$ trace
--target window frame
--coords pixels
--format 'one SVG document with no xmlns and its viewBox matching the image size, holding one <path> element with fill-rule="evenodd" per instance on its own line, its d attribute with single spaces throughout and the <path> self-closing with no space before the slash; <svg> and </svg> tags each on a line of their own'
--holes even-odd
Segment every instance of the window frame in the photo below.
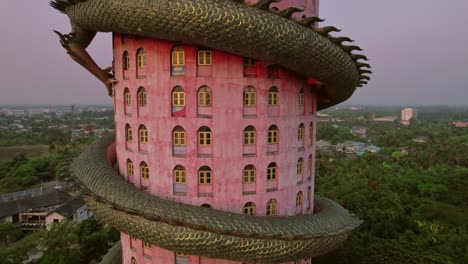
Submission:
<svg viewBox="0 0 468 264">
<path fill-rule="evenodd" d="M 299 96 L 298 100 L 299 106 L 303 106 L 305 103 L 305 93 L 303 88 L 300 88 L 299 92 Z"/>
<path fill-rule="evenodd" d="M 248 202 L 243 206 L 242 211 L 242 212 L 244 215 L 255 216 L 256 214 L 256 206 L 254 202 Z"/>
<path fill-rule="evenodd" d="M 186 101 L 185 94 L 185 90 L 180 86 L 176 86 L 172 91 L 172 107 L 185 107 Z"/>
<path fill-rule="evenodd" d="M 139 143 L 142 144 L 147 144 L 149 139 L 148 136 L 149 134 L 147 129 L 145 125 L 140 125 L 138 132 L 139 132 Z"/>
<path fill-rule="evenodd" d="M 139 48 L 137 51 L 136 57 L 137 61 L 137 68 L 145 68 L 146 66 L 146 53 L 144 48 Z"/>
<path fill-rule="evenodd" d="M 134 166 L 133 162 L 129 159 L 127 159 L 127 176 L 134 176 Z"/>
<path fill-rule="evenodd" d="M 277 216 L 277 203 L 276 199 L 271 199 L 267 202 L 266 211 L 266 216 Z"/>
<path fill-rule="evenodd" d="M 171 51 L 171 66 L 185 66 L 185 51 L 183 47 L 179 46 L 175 46 Z"/>
<path fill-rule="evenodd" d="M 140 164 L 140 176 L 142 179 L 149 180 L 149 167 L 147 163 L 143 161 Z"/>
<path fill-rule="evenodd" d="M 147 94 L 146 90 L 142 85 L 138 90 L 137 94 L 138 100 L 138 104 L 140 107 L 144 107 L 147 106 Z"/>
<path fill-rule="evenodd" d="M 198 89 L 197 94 L 197 105 L 200 107 L 211 107 L 212 105 L 212 92 L 210 87 L 206 86 L 202 86 Z"/>
<path fill-rule="evenodd" d="M 129 107 L 130 105 L 131 107 L 131 97 L 132 97 L 129 89 L 127 88 L 125 88 L 124 91 L 124 102 L 125 106 Z"/>
<path fill-rule="evenodd" d="M 268 92 L 267 99 L 268 106 L 278 106 L 278 93 L 279 95 L 278 88 L 275 86 L 272 86 Z"/>
<path fill-rule="evenodd" d="M 123 53 L 122 58 L 122 64 L 124 72 L 125 70 L 129 70 L 131 65 L 130 62 L 130 57 L 128 51 L 125 50 Z"/>
<path fill-rule="evenodd" d="M 278 175 L 277 174 L 277 167 L 276 163 L 272 162 L 274 163 L 270 163 L 267 168 L 267 181 L 272 181 L 276 180 Z"/>
<path fill-rule="evenodd" d="M 213 140 L 212 136 L 212 132 L 210 128 L 206 127 L 202 127 L 198 130 L 197 135 L 197 140 L 198 146 L 212 146 L 212 140 Z"/>
<path fill-rule="evenodd" d="M 129 143 L 133 141 L 133 132 L 131 126 L 128 124 L 126 124 L 126 129 L 125 127 L 126 131 L 125 132 L 126 142 L 130 142 Z"/>
<path fill-rule="evenodd" d="M 186 170 L 183 166 L 179 165 L 178 165 L 174 168 L 173 173 L 173 178 L 174 184 L 187 184 L 187 172 Z"/>
<path fill-rule="evenodd" d="M 256 181 L 256 170 L 255 166 L 251 165 L 246 165 L 248 166 L 245 166 L 242 172 L 242 183 L 245 184 L 254 184 Z"/>
<path fill-rule="evenodd" d="M 256 88 L 252 86 L 248 86 L 244 89 L 243 96 L 243 106 L 246 107 L 256 107 L 256 100 L 257 102 L 256 95 Z"/>
<path fill-rule="evenodd" d="M 212 183 L 212 171 L 209 167 L 205 166 L 201 168 L 200 168 L 198 172 L 198 184 L 201 185 L 211 185 Z"/>
<path fill-rule="evenodd" d="M 213 54 L 211 50 L 198 50 L 197 55 L 197 65 L 202 66 L 208 66 L 212 65 L 212 56 Z"/>
<path fill-rule="evenodd" d="M 243 144 L 244 146 L 248 146 L 255 145 L 256 143 L 256 132 L 255 127 L 252 126 L 248 126 L 244 129 L 243 134 Z"/>
<path fill-rule="evenodd" d="M 178 126 L 173 130 L 173 146 L 186 146 L 186 132 L 182 127 Z"/>
<path fill-rule="evenodd" d="M 267 144 L 270 145 L 278 144 L 278 132 L 279 130 L 277 126 L 275 125 L 273 125 L 269 127 L 267 133 Z"/>
</svg>

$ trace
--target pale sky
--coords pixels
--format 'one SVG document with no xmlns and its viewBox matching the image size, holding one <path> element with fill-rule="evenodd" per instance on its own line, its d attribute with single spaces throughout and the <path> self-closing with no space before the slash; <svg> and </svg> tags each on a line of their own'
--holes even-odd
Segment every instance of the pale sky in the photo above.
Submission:
<svg viewBox="0 0 468 264">
<path fill-rule="evenodd" d="M 327 20 L 320 25 L 332 25 L 344 30 L 334 36 L 348 36 L 356 40 L 355 44 L 361 46 L 370 60 L 374 73 L 369 84 L 358 90 L 346 103 L 373 104 L 459 104 L 468 105 L 468 0 L 462 0 L 329 0 L 320 0 L 320 16 Z M 0 104 L 58 104 L 81 103 L 93 104 L 112 103 L 102 84 L 67 56 L 52 29 L 68 33 L 70 28 L 67 16 L 50 7 L 47 0 L 20 1 L 16 0 L 0 0 L 0 34 L 1 38 L 0 59 Z M 111 66 L 112 50 L 111 35 L 107 33 L 99 33 L 88 50 L 101 67 Z"/>
</svg>

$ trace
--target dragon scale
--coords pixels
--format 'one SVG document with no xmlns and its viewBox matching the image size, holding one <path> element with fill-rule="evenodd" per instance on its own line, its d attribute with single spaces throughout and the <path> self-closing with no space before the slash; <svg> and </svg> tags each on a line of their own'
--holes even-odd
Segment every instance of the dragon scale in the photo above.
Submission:
<svg viewBox="0 0 468 264">
<path fill-rule="evenodd" d="M 50 5 L 69 16 L 73 32 L 66 35 L 59 34 L 62 44 L 70 56 L 104 83 L 111 95 L 114 80 L 108 69 L 100 69 L 85 50 L 97 32 L 113 32 L 128 35 L 173 41 L 206 47 L 245 57 L 280 65 L 302 76 L 312 78 L 320 83 L 317 87 L 321 99 L 318 103 L 318 109 L 323 109 L 344 101 L 352 95 L 356 88 L 365 84 L 369 77 L 361 74 L 371 72 L 361 68 L 370 68 L 369 64 L 357 62 L 366 56 L 350 53 L 360 47 L 341 45 L 351 39 L 332 37 L 327 33 L 338 30 L 332 27 L 320 28 L 311 27 L 310 21 L 321 21 L 317 18 L 305 18 L 299 21 L 291 17 L 292 12 L 273 11 L 268 8 L 272 0 L 261 0 L 254 5 L 232 0 L 163 0 L 54 0 Z M 246 216 L 182 204 L 149 195 L 126 183 L 118 173 L 106 161 L 106 150 L 114 141 L 114 137 L 110 136 L 97 142 L 75 160 L 72 170 L 84 187 L 87 202 L 98 217 L 125 233 L 164 248 L 182 253 L 216 258 L 259 263 L 277 263 L 294 259 L 318 256 L 337 248 L 345 241 L 351 230 L 360 225 L 361 221 L 337 204 L 325 198 L 315 197 L 315 213 L 301 216 L 268 218 Z"/>
</svg>

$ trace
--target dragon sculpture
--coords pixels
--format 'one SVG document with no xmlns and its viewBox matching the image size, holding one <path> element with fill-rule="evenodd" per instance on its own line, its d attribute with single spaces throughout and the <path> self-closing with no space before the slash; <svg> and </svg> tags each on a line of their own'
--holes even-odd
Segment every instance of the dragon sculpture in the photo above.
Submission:
<svg viewBox="0 0 468 264">
<path fill-rule="evenodd" d="M 353 50 L 362 50 L 357 46 L 343 45 L 343 42 L 353 42 L 348 37 L 333 37 L 328 33 L 340 31 L 334 27 L 315 28 L 315 23 L 324 21 L 317 17 L 294 18 L 293 14 L 303 9 L 292 7 L 281 10 L 271 9 L 269 5 L 280 0 L 260 0 L 253 5 L 240 0 L 54 0 L 49 4 L 70 17 L 72 32 L 68 34 L 57 33 L 63 46 L 71 57 L 106 85 L 109 95 L 113 94 L 114 79 L 110 68 L 101 69 L 86 51 L 97 32 L 111 32 L 198 45 L 282 66 L 301 75 L 319 81 L 318 92 L 321 99 L 318 104 L 318 109 L 323 109 L 344 101 L 352 95 L 356 88 L 366 84 L 370 78 L 364 74 L 371 73 L 369 64 L 358 61 L 367 59 L 364 55 L 352 54 Z M 315 197 L 313 214 L 291 217 L 278 217 L 274 218 L 252 217 L 182 204 L 149 195 L 126 183 L 105 157 L 115 138 L 110 136 L 97 142 L 74 161 L 72 171 L 84 187 L 87 202 L 98 217 L 121 231 L 155 245 L 177 252 L 208 257 L 260 263 L 277 263 L 295 259 L 319 256 L 335 249 L 345 241 L 350 231 L 360 225 L 361 221 L 333 201 L 319 197 Z"/>
</svg>

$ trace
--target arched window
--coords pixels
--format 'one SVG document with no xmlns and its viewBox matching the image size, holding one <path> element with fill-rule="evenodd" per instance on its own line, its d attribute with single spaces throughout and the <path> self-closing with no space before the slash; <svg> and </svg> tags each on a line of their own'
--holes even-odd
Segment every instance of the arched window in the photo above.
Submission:
<svg viewBox="0 0 468 264">
<path fill-rule="evenodd" d="M 246 184 L 255 183 L 256 175 L 256 168 L 252 165 L 248 165 L 244 167 L 243 172 L 243 183 Z"/>
<path fill-rule="evenodd" d="M 212 142 L 212 133 L 209 127 L 203 126 L 205 127 L 201 127 L 198 131 L 198 145 L 201 146 L 211 146 Z"/>
<path fill-rule="evenodd" d="M 270 199 L 267 204 L 266 211 L 266 215 L 269 216 L 276 216 L 277 214 L 277 201 L 274 199 Z"/>
<path fill-rule="evenodd" d="M 304 105 L 304 95 L 305 97 L 304 93 L 304 89 L 302 87 L 299 91 L 299 96 L 298 101 L 299 105 L 302 105 L 300 106 Z"/>
<path fill-rule="evenodd" d="M 198 172 L 198 176 L 199 184 L 202 185 L 208 185 L 212 184 L 212 179 L 211 170 L 208 166 L 204 166 L 200 168 Z"/>
<path fill-rule="evenodd" d="M 255 145 L 256 141 L 256 131 L 254 127 L 252 126 L 248 126 L 244 129 L 243 136 L 243 145 Z"/>
<path fill-rule="evenodd" d="M 126 140 L 127 142 L 131 142 L 133 138 L 131 126 L 128 124 L 127 124 L 125 129 L 126 133 Z"/>
<path fill-rule="evenodd" d="M 136 259 L 133 257 L 131 259 L 131 264 L 138 264 Z"/>
<path fill-rule="evenodd" d="M 256 106 L 256 91 L 254 87 L 250 86 L 249 86 L 245 88 L 243 96 L 244 100 L 244 106 L 247 107 L 252 107 Z"/>
<path fill-rule="evenodd" d="M 146 126 L 142 125 L 140 125 L 139 130 L 139 136 L 140 144 L 147 144 L 148 142 L 148 132 Z"/>
<path fill-rule="evenodd" d="M 131 94 L 128 88 L 125 88 L 124 91 L 124 98 L 125 106 L 131 106 Z"/>
<path fill-rule="evenodd" d="M 273 162 L 269 164 L 267 170 L 267 180 L 276 180 L 277 176 L 277 167 L 276 163 Z"/>
<path fill-rule="evenodd" d="M 198 65 L 212 65 L 212 52 L 209 50 L 199 50 L 197 55 L 198 55 L 197 61 Z"/>
<path fill-rule="evenodd" d="M 178 126 L 174 128 L 173 133 L 173 145 L 176 146 L 185 146 L 186 144 L 186 131 L 180 126 Z"/>
<path fill-rule="evenodd" d="M 297 175 L 302 175 L 303 173 L 303 158 L 299 158 L 298 162 L 297 163 Z"/>
<path fill-rule="evenodd" d="M 243 214 L 253 216 L 255 216 L 256 212 L 256 207 L 254 203 L 253 202 L 249 202 L 245 204 L 243 208 Z"/>
<path fill-rule="evenodd" d="M 144 87 L 140 87 L 138 90 L 137 94 L 138 100 L 138 105 L 141 107 L 143 107 L 147 105 L 147 96 L 146 89 Z"/>
<path fill-rule="evenodd" d="M 144 248 L 149 249 L 151 249 L 151 244 L 145 241 L 143 241 L 144 247 Z"/>
<path fill-rule="evenodd" d="M 124 51 L 123 54 L 123 60 L 122 58 L 123 68 L 125 70 L 129 70 L 130 68 L 130 59 L 129 55 L 127 51 Z"/>
<path fill-rule="evenodd" d="M 314 125 L 312 121 L 309 126 L 309 135 L 310 143 L 312 146 L 314 139 Z"/>
<path fill-rule="evenodd" d="M 270 144 L 277 144 L 278 142 L 278 129 L 276 125 L 272 125 L 268 128 L 268 132 L 267 143 Z"/>
<path fill-rule="evenodd" d="M 298 129 L 298 132 L 297 137 L 298 141 L 303 141 L 304 139 L 304 125 L 305 124 L 301 123 Z"/>
<path fill-rule="evenodd" d="M 277 106 L 278 104 L 278 88 L 275 86 L 274 86 L 270 88 L 268 94 L 268 106 Z"/>
<path fill-rule="evenodd" d="M 181 86 L 177 86 L 173 89 L 172 94 L 172 106 L 175 107 L 184 107 L 185 105 L 185 94 L 184 90 Z"/>
<path fill-rule="evenodd" d="M 309 177 L 312 177 L 313 170 L 312 169 L 313 165 L 312 154 L 310 154 L 308 159 L 308 163 Z"/>
<path fill-rule="evenodd" d="M 127 176 L 134 176 L 134 167 L 133 162 L 129 159 L 127 159 Z"/>
<path fill-rule="evenodd" d="M 212 103 L 212 99 L 211 90 L 208 86 L 201 86 L 198 91 L 197 95 L 198 99 L 198 106 L 203 107 L 210 107 Z"/>
<path fill-rule="evenodd" d="M 147 179 L 145 180 L 149 179 L 149 168 L 146 162 L 142 161 L 140 164 L 140 177 L 143 179 Z"/>
<path fill-rule="evenodd" d="M 311 186 L 308 187 L 307 195 L 307 199 L 308 205 L 307 209 L 310 209 L 311 208 L 311 204 L 312 192 Z"/>
<path fill-rule="evenodd" d="M 302 191 L 299 191 L 296 196 L 296 208 L 300 208 L 302 207 L 303 199 L 303 195 Z"/>
<path fill-rule="evenodd" d="M 183 166 L 179 165 L 178 165 L 174 168 L 173 172 L 174 182 L 176 184 L 186 184 L 187 182 L 187 175 L 186 170 Z"/>
<path fill-rule="evenodd" d="M 138 68 L 142 68 L 146 67 L 146 54 L 144 49 L 143 48 L 139 48 L 137 51 L 137 66 Z"/>
<path fill-rule="evenodd" d="M 185 53 L 183 48 L 179 46 L 175 46 L 172 50 L 171 55 L 171 65 L 174 66 L 184 66 L 185 64 Z"/>
</svg>

